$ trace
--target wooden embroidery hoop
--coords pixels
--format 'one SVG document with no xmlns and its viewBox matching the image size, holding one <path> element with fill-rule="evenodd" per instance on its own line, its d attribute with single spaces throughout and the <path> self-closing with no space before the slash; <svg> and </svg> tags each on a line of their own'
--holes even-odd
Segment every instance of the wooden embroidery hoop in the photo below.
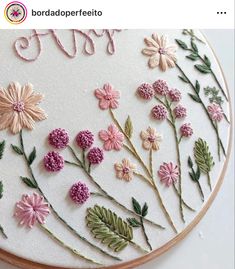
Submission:
<svg viewBox="0 0 235 269">
<path fill-rule="evenodd" d="M 229 108 L 230 122 L 229 140 L 227 149 L 227 156 L 222 170 L 218 180 L 208 200 L 201 210 L 191 223 L 181 232 L 176 236 L 165 244 L 159 248 L 146 255 L 131 261 L 126 262 L 118 264 L 113 266 L 103 267 L 99 267 L 99 269 L 123 269 L 134 268 L 151 260 L 161 255 L 177 244 L 179 242 L 186 237 L 186 236 L 199 222 L 206 213 L 209 208 L 214 200 L 222 184 L 227 168 L 232 148 L 233 124 L 233 119 L 230 94 L 228 88 L 227 82 L 224 75 L 222 68 L 216 55 L 213 49 L 204 34 L 201 33 L 212 51 L 221 73 L 225 84 L 226 92 L 228 97 L 229 103 L 228 101 Z M 28 260 L 24 259 L 0 249 L 0 259 L 8 263 L 21 268 L 26 269 L 68 269 L 67 267 L 63 267 L 51 266 L 33 262 Z"/>
</svg>

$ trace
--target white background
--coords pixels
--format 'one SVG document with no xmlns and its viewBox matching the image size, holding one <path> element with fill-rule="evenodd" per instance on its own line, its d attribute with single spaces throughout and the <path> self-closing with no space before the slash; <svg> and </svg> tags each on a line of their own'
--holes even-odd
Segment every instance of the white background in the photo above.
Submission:
<svg viewBox="0 0 235 269">
<path fill-rule="evenodd" d="M 145 265 L 138 267 L 141 269 L 153 269 L 157 268 L 166 269 L 176 269 L 180 268 L 197 269 L 206 269 L 210 268 L 217 269 L 234 269 L 234 261 L 233 259 L 234 253 L 234 172 L 233 161 L 234 163 L 234 156 L 231 156 L 229 165 L 222 188 L 211 207 L 206 215 L 196 228 L 189 234 L 187 238 L 165 254 L 153 261 Z M 204 32 L 215 51 L 223 68 L 229 87 L 232 99 L 234 100 L 234 34 L 232 30 L 205 30 Z M 16 268 L 0 261 L 0 269 L 14 269 Z"/>
</svg>

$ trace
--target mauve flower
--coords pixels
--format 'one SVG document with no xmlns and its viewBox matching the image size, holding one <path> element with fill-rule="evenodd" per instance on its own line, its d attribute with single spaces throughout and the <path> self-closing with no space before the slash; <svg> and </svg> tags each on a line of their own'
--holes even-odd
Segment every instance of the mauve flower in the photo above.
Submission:
<svg viewBox="0 0 235 269">
<path fill-rule="evenodd" d="M 186 108 L 179 104 L 179 105 L 174 108 L 173 111 L 176 119 L 177 118 L 185 118 L 187 116 L 187 112 Z"/>
<path fill-rule="evenodd" d="M 91 149 L 90 150 L 87 155 L 87 158 L 90 164 L 99 164 L 103 161 L 104 157 L 104 155 L 103 150 L 97 147 L 95 147 Z"/>
<path fill-rule="evenodd" d="M 157 105 L 151 110 L 151 114 L 153 118 L 159 120 L 163 120 L 167 118 L 167 111 L 166 107 L 160 104 L 161 105 Z"/>
<path fill-rule="evenodd" d="M 153 83 L 153 88 L 156 94 L 163 95 L 161 96 L 166 96 L 168 93 L 169 89 L 168 85 L 166 81 L 161 79 L 159 79 Z"/>
<path fill-rule="evenodd" d="M 35 121 L 40 121 L 46 119 L 47 117 L 45 113 L 42 109 L 37 106 L 43 100 L 43 95 L 35 93 L 31 84 L 26 84 L 25 86 L 21 86 L 19 83 L 15 82 L 10 84 L 7 90 L 0 88 L 0 130 L 4 129 L 9 128 L 13 134 L 19 133 L 24 127 L 30 130 L 33 130 Z"/>
<path fill-rule="evenodd" d="M 169 45 L 168 42 L 167 37 L 163 35 L 161 37 L 157 34 L 152 34 L 152 37 L 149 38 L 145 38 L 144 40 L 147 46 L 146 48 L 142 50 L 143 54 L 150 57 L 148 63 L 149 67 L 152 68 L 159 66 L 162 71 L 166 71 L 170 66 L 170 68 L 175 67 L 176 57 L 176 46 L 174 45 Z"/>
<path fill-rule="evenodd" d="M 121 163 L 115 163 L 114 167 L 116 172 L 116 177 L 120 179 L 124 179 L 124 180 L 128 181 L 132 180 L 134 173 L 136 169 L 136 165 L 131 163 L 128 159 L 123 159 Z"/>
<path fill-rule="evenodd" d="M 82 149 L 85 150 L 91 147 L 94 141 L 94 136 L 89 130 L 85 130 L 80 132 L 79 132 L 76 137 L 76 141 L 78 146 Z"/>
<path fill-rule="evenodd" d="M 210 116 L 212 120 L 217 121 L 218 121 L 218 122 L 222 120 L 224 116 L 223 115 L 223 111 L 222 109 L 218 104 L 214 103 L 210 105 L 207 108 Z"/>
<path fill-rule="evenodd" d="M 80 181 L 76 182 L 78 183 L 73 184 L 71 188 L 70 189 L 69 193 L 70 197 L 76 204 L 80 204 L 80 205 L 86 202 L 90 196 L 90 193 L 88 188 L 86 184 Z"/>
<path fill-rule="evenodd" d="M 193 134 L 193 130 L 190 123 L 187 123 L 183 124 L 180 128 L 180 132 L 183 137 L 189 137 Z"/>
<path fill-rule="evenodd" d="M 107 109 L 111 108 L 114 109 L 118 107 L 119 103 L 118 102 L 119 97 L 120 99 L 120 95 L 119 91 L 113 89 L 112 85 L 108 84 L 105 84 L 102 89 L 96 89 L 95 91 L 95 95 L 99 100 L 99 107 L 104 110 Z"/>
<path fill-rule="evenodd" d="M 162 135 L 158 133 L 157 132 L 154 128 L 148 127 L 146 131 L 141 131 L 140 136 L 143 141 L 142 145 L 144 149 L 148 150 L 152 149 L 155 150 L 159 150 L 159 145 L 162 140 Z"/>
<path fill-rule="evenodd" d="M 23 195 L 21 201 L 17 202 L 16 205 L 14 216 L 19 219 L 19 223 L 20 225 L 24 225 L 30 228 L 32 228 L 37 222 L 44 225 L 46 217 L 48 216 L 50 212 L 48 203 L 46 203 L 43 197 L 36 193 L 31 194 L 33 195 Z"/>
<path fill-rule="evenodd" d="M 45 167 L 47 171 L 52 172 L 57 172 L 63 169 L 64 165 L 64 160 L 62 156 L 57 152 L 52 151 L 52 152 L 47 153 L 44 158 L 44 167 Z"/>
<path fill-rule="evenodd" d="M 68 145 L 69 141 L 69 136 L 66 130 L 64 129 L 59 128 L 55 129 L 50 133 L 48 137 L 49 143 L 51 145 L 58 149 L 60 149 L 64 148 Z"/>
<path fill-rule="evenodd" d="M 102 141 L 104 141 L 104 149 L 108 151 L 113 150 L 119 150 L 121 149 L 123 145 L 124 137 L 123 133 L 119 131 L 119 129 L 113 124 L 109 125 L 107 132 L 106 130 L 102 130 L 99 132 L 99 136 Z"/>
<path fill-rule="evenodd" d="M 173 162 L 167 163 L 164 162 L 160 167 L 158 171 L 158 176 L 159 176 L 161 181 L 168 187 L 172 184 L 174 183 L 178 180 L 179 176 L 179 171 L 178 166 L 172 163 Z"/>
<path fill-rule="evenodd" d="M 147 83 L 144 83 L 140 85 L 137 90 L 138 95 L 142 98 L 146 100 L 148 100 L 152 99 L 153 95 L 154 97 L 154 93 L 155 93 L 153 88 L 151 84 Z"/>
<path fill-rule="evenodd" d="M 171 101 L 174 102 L 178 102 L 180 101 L 182 97 L 181 92 L 177 89 L 171 89 L 168 93 L 168 95 Z"/>
</svg>

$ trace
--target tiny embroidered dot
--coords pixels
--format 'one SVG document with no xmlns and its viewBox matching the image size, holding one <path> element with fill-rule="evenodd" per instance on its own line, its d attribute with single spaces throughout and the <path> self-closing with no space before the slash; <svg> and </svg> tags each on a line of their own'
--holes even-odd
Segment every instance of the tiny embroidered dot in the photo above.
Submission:
<svg viewBox="0 0 235 269">
<path fill-rule="evenodd" d="M 162 120 L 166 119 L 167 115 L 167 111 L 165 107 L 166 106 L 161 105 L 157 105 L 151 110 L 151 114 L 153 118 L 158 120 Z"/>
<path fill-rule="evenodd" d="M 58 149 L 60 149 L 64 148 L 68 145 L 69 141 L 69 136 L 66 130 L 64 129 L 59 128 L 54 130 L 49 134 L 49 135 L 48 139 L 50 144 L 51 145 Z"/>
<path fill-rule="evenodd" d="M 23 112 L 25 107 L 24 102 L 20 101 L 16 102 L 14 102 L 13 105 L 13 110 L 17 112 Z"/>
<path fill-rule="evenodd" d="M 167 51 L 163 48 L 159 48 L 158 52 L 160 53 L 158 54 L 165 54 L 166 52 Z"/>
<path fill-rule="evenodd" d="M 82 149 L 84 150 L 90 148 L 92 145 L 94 141 L 94 136 L 89 130 L 86 130 L 79 132 L 76 137 L 76 141 L 78 146 Z"/>
<path fill-rule="evenodd" d="M 179 105 L 175 107 L 173 111 L 176 118 L 185 118 L 187 116 L 187 112 L 186 108 L 179 104 Z"/>
<path fill-rule="evenodd" d="M 155 81 L 153 84 L 153 88 L 156 94 L 158 94 L 164 96 L 168 94 L 169 88 L 167 82 L 164 80 L 158 79 L 160 80 Z"/>
<path fill-rule="evenodd" d="M 80 181 L 76 182 L 78 183 L 73 184 L 69 192 L 70 197 L 76 204 L 80 204 L 80 205 L 86 202 L 90 196 L 89 188 L 88 188 L 86 184 Z"/>
<path fill-rule="evenodd" d="M 104 155 L 103 150 L 97 147 L 92 148 L 89 152 L 88 151 L 87 158 L 90 164 L 99 164 L 103 161 L 104 157 Z"/>
<path fill-rule="evenodd" d="M 154 97 L 154 93 L 155 93 L 153 88 L 151 84 L 145 83 L 144 83 L 140 85 L 137 90 L 138 95 L 142 98 L 146 100 L 148 100 L 152 99 L 153 95 Z"/>
<path fill-rule="evenodd" d="M 171 89 L 168 93 L 168 95 L 171 101 L 174 102 L 179 102 L 181 99 L 182 98 L 181 93 L 178 89 Z"/>
<path fill-rule="evenodd" d="M 46 156 L 45 154 L 44 161 L 44 167 L 45 167 L 47 171 L 52 172 L 57 172 L 63 169 L 64 167 L 64 160 L 62 156 L 58 153 L 53 151 L 51 152 L 49 152 Z"/>
<path fill-rule="evenodd" d="M 193 130 L 190 123 L 186 123 L 184 124 L 180 127 L 180 129 L 181 135 L 185 137 L 189 137 L 193 134 Z"/>
</svg>

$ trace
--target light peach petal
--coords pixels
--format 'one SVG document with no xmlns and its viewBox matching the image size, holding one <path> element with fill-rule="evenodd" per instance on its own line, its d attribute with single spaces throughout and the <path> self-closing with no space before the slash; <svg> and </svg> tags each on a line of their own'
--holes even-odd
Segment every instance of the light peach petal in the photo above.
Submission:
<svg viewBox="0 0 235 269">
<path fill-rule="evenodd" d="M 149 47 L 142 50 L 142 52 L 143 54 L 148 56 L 152 56 L 158 52 L 158 49 L 154 47 Z"/>
<path fill-rule="evenodd" d="M 8 86 L 8 90 L 9 94 L 15 102 L 16 102 L 20 101 L 21 95 L 21 85 L 17 82 L 13 82 Z"/>
<path fill-rule="evenodd" d="M 159 44 L 152 38 L 145 38 L 144 41 L 148 47 L 157 47 L 155 48 L 159 49 Z"/>
<path fill-rule="evenodd" d="M 0 130 L 3 130 L 9 127 L 12 123 L 13 119 L 13 115 L 14 113 L 12 112 L 10 113 L 6 113 L 1 116 L 0 117 Z"/>
<path fill-rule="evenodd" d="M 13 119 L 11 125 L 9 126 L 12 133 L 15 134 L 20 132 L 22 128 L 21 122 L 19 117 L 19 113 L 15 112 L 13 114 Z"/>
<path fill-rule="evenodd" d="M 166 56 L 162 54 L 160 58 L 160 60 L 159 65 L 162 71 L 166 71 L 167 67 L 168 67 L 167 64 L 166 60 Z"/>
<path fill-rule="evenodd" d="M 31 116 L 31 118 L 35 121 L 39 121 L 43 120 L 47 118 L 47 116 L 44 111 L 40 108 L 36 106 L 32 106 L 32 107 L 26 109 L 26 107 L 24 112 Z"/>
<path fill-rule="evenodd" d="M 4 102 L 4 103 L 0 101 L 0 115 L 5 113 L 9 113 L 13 111 L 12 104 L 11 104 Z"/>
<path fill-rule="evenodd" d="M 23 86 L 21 91 L 21 95 L 20 97 L 22 101 L 26 103 L 27 102 L 29 97 L 33 96 L 33 85 L 29 83 Z"/>
<path fill-rule="evenodd" d="M 141 139 L 145 140 L 148 139 L 149 135 L 148 132 L 142 131 L 141 131 L 140 135 Z"/>
<path fill-rule="evenodd" d="M 159 64 L 159 62 L 160 58 L 161 58 L 159 53 L 155 54 L 154 56 L 150 57 L 149 61 L 148 62 L 150 68 L 154 68 L 158 66 Z"/>
<path fill-rule="evenodd" d="M 116 176 L 117 178 L 122 179 L 123 177 L 123 172 L 121 171 L 117 171 Z"/>
<path fill-rule="evenodd" d="M 123 166 L 129 168 L 130 166 L 130 161 L 127 159 L 123 159 L 122 162 Z"/>
<path fill-rule="evenodd" d="M 152 142 L 152 149 L 155 150 L 159 150 L 159 146 L 158 142 L 154 142 L 153 144 Z"/>
<path fill-rule="evenodd" d="M 25 102 L 26 108 L 29 104 L 29 106 L 32 105 L 37 105 L 43 100 L 44 96 L 45 95 L 39 94 L 34 94 L 28 97 L 23 100 Z"/>
<path fill-rule="evenodd" d="M 22 127 L 24 127 L 30 130 L 32 130 L 34 127 L 34 121 L 30 115 L 28 114 L 26 113 L 28 112 L 23 112 L 25 113 L 19 113 L 19 116 Z"/>
<path fill-rule="evenodd" d="M 175 65 L 175 63 L 170 57 L 166 56 L 166 60 L 168 67 L 169 67 L 173 68 Z"/>
<path fill-rule="evenodd" d="M 144 149 L 148 150 L 152 148 L 152 145 L 150 141 L 149 140 L 145 140 L 144 139 L 143 144 Z"/>
<path fill-rule="evenodd" d="M 12 104 L 14 101 L 12 97 L 11 97 L 7 91 L 3 90 L 1 90 L 0 93 L 0 102 L 2 102 L 6 104 Z"/>
<path fill-rule="evenodd" d="M 120 163 L 115 163 L 115 165 L 114 166 L 116 171 L 122 171 L 123 169 L 123 165 Z"/>
</svg>

